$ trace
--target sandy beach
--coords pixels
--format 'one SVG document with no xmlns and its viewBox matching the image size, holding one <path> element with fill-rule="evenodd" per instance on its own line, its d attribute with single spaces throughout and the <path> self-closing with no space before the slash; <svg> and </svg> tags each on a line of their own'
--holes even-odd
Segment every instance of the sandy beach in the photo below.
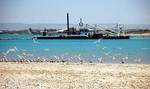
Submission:
<svg viewBox="0 0 150 89">
<path fill-rule="evenodd" d="M 71 63 L 67 64 L 65 63 L 53 63 L 43 62 L 35 63 L 37 62 L 27 63 L 7 62 L 0 62 L 0 89 L 149 89 L 150 87 L 150 65 L 148 64 L 109 64 L 89 63 L 85 63 L 81 64 L 77 63 Z"/>
<path fill-rule="evenodd" d="M 146 37 L 150 36 L 150 33 L 145 33 L 137 34 L 133 33 L 129 33 L 125 35 L 132 36 L 136 36 L 141 37 L 145 36 Z"/>
</svg>

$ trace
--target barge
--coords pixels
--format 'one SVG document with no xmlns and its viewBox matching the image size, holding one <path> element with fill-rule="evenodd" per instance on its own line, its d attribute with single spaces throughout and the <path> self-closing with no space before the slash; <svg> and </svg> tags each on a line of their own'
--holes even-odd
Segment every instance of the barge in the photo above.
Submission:
<svg viewBox="0 0 150 89">
<path fill-rule="evenodd" d="M 81 35 L 77 36 L 73 36 L 69 35 L 71 36 L 37 36 L 32 38 L 35 39 L 128 39 L 131 37 L 127 36 L 104 36 L 100 37 L 96 36 L 98 37 L 94 36 L 93 37 L 83 36 L 79 36 Z"/>
<path fill-rule="evenodd" d="M 102 33 L 97 33 L 97 32 L 93 30 L 94 31 L 90 31 L 86 28 L 87 29 L 83 28 L 80 28 L 78 31 L 74 28 L 69 28 L 69 15 L 67 12 L 67 30 L 61 31 L 63 32 L 59 32 L 57 33 L 62 33 L 67 35 L 62 35 L 62 34 L 54 36 L 47 36 L 47 31 L 45 30 L 43 31 L 43 35 L 41 36 L 36 36 L 32 38 L 35 39 L 50 39 L 48 40 L 55 39 L 130 39 L 130 38 L 129 36 L 121 35 L 116 35 L 117 33 L 111 31 L 108 31 L 113 33 L 113 34 L 115 33 L 115 35 L 104 34 Z M 81 27 L 83 26 L 82 19 L 80 19 L 80 21 L 79 26 Z"/>
</svg>

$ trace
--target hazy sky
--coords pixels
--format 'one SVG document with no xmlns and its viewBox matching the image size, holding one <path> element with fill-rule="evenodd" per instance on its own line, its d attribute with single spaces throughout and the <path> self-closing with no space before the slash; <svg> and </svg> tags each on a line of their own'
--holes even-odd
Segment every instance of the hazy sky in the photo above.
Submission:
<svg viewBox="0 0 150 89">
<path fill-rule="evenodd" d="M 69 12 L 70 14 L 70 22 L 75 24 L 79 22 L 79 18 L 81 17 L 85 23 L 114 23 L 133 24 L 150 24 L 150 0 L 0 0 L 0 22 L 9 23 L 54 23 L 61 24 L 66 23 L 66 13 Z"/>
</svg>

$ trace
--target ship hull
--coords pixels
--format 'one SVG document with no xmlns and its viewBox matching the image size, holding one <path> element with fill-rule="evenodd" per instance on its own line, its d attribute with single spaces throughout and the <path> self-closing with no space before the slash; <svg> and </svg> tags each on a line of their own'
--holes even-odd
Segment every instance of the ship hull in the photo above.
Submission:
<svg viewBox="0 0 150 89">
<path fill-rule="evenodd" d="M 128 36 L 108 36 L 98 37 L 94 37 L 80 36 L 68 36 L 60 37 L 46 36 L 40 36 L 36 37 L 33 37 L 33 39 L 46 39 L 44 40 L 48 39 L 46 40 L 50 39 L 48 40 L 53 39 L 130 39 L 130 37 Z"/>
</svg>

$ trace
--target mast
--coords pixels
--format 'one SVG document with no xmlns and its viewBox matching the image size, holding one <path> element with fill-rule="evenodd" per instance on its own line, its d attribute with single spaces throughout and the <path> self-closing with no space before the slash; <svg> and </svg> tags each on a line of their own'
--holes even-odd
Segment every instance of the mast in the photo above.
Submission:
<svg viewBox="0 0 150 89">
<path fill-rule="evenodd" d="M 69 13 L 67 13 L 67 33 L 69 36 Z"/>
</svg>

